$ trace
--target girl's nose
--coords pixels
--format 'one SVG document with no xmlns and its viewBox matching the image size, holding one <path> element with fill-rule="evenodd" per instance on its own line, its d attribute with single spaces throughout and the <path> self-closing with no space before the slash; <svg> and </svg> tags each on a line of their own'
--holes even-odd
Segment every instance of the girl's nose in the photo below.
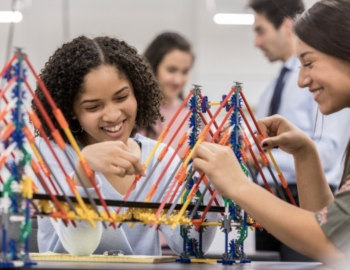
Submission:
<svg viewBox="0 0 350 270">
<path fill-rule="evenodd" d="M 103 121 L 108 122 L 117 122 L 121 115 L 121 111 L 118 107 L 113 104 L 106 106 L 104 110 L 103 117 Z"/>
<path fill-rule="evenodd" d="M 186 76 L 182 74 L 177 74 L 174 78 L 174 83 L 178 85 L 181 85 L 185 84 L 186 78 Z"/>
<path fill-rule="evenodd" d="M 307 72 L 301 68 L 299 74 L 298 81 L 298 85 L 300 88 L 304 88 L 310 85 L 312 80 L 311 79 L 311 78 Z"/>
</svg>

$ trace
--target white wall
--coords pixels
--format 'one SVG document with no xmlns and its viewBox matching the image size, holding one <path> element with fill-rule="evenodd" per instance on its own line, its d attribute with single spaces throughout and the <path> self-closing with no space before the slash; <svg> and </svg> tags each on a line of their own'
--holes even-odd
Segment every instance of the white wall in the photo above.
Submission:
<svg viewBox="0 0 350 270">
<path fill-rule="evenodd" d="M 37 71 L 41 69 L 54 50 L 64 42 L 78 35 L 84 34 L 92 36 L 103 35 L 112 35 L 124 39 L 135 47 L 142 53 L 151 39 L 160 32 L 167 30 L 177 31 L 183 34 L 193 43 L 196 56 L 196 61 L 189 84 L 186 88 L 187 92 L 192 84 L 199 84 L 203 86 L 203 93 L 209 96 L 211 101 L 218 101 L 230 88 L 234 81 L 244 82 L 244 88 L 249 101 L 252 106 L 256 104 L 259 92 L 276 73 L 280 65 L 279 63 L 271 64 L 265 59 L 260 51 L 253 46 L 253 32 L 251 26 L 230 26 L 216 25 L 213 21 L 213 15 L 217 12 L 230 12 L 234 13 L 251 12 L 246 6 L 247 0 L 99 0 L 17 0 L 24 5 L 22 12 L 24 17 L 22 22 L 15 25 L 14 41 L 12 45 L 22 47 L 29 56 Z M 4 65 L 5 61 L 6 47 L 10 24 L 0 24 L 0 67 Z M 69 32 L 64 34 L 63 9 L 64 3 L 68 5 L 69 15 Z M 0 0 L 0 10 L 10 10 L 12 0 Z M 307 7 L 316 0 L 308 0 Z"/>
</svg>

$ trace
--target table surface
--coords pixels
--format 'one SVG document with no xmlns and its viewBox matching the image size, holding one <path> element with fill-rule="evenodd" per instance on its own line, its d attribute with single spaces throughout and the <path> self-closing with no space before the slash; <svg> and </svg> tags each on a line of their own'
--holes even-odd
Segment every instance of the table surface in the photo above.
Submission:
<svg viewBox="0 0 350 270">
<path fill-rule="evenodd" d="M 194 263 L 190 264 L 172 263 L 148 264 L 124 263 L 103 263 L 89 262 L 91 263 L 83 262 L 42 262 L 38 262 L 38 265 L 27 268 L 28 267 L 14 268 L 17 269 L 62 269 L 66 270 L 73 269 L 96 269 L 100 270 L 109 269 L 123 269 L 127 270 L 132 269 L 168 269 L 183 270 L 187 269 L 192 270 L 211 270 L 215 269 L 250 270 L 332 270 L 320 263 L 286 262 L 254 262 L 243 265 L 233 265 L 211 264 L 204 264 Z"/>
</svg>

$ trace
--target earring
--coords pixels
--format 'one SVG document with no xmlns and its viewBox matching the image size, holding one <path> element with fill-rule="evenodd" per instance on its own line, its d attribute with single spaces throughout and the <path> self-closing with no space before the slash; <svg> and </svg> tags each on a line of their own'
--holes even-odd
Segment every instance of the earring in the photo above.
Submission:
<svg viewBox="0 0 350 270">
<path fill-rule="evenodd" d="M 74 130 L 70 129 L 72 133 L 76 133 L 74 134 L 78 133 L 82 133 L 84 131 L 80 125 L 78 126 L 80 127 L 76 130 Z"/>
<path fill-rule="evenodd" d="M 77 116 L 72 116 L 72 120 L 74 120 L 74 121 L 71 125 L 71 126 L 75 125 L 74 126 L 78 125 L 78 129 L 76 130 L 72 130 L 70 127 L 71 132 L 76 134 L 78 133 L 82 133 L 84 131 L 81 126 L 79 122 L 76 117 Z"/>
</svg>

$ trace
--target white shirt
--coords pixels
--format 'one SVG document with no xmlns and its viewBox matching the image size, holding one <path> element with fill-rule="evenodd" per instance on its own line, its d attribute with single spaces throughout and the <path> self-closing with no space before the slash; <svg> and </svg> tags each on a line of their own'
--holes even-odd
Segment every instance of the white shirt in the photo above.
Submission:
<svg viewBox="0 0 350 270">
<path fill-rule="evenodd" d="M 38 244 L 40 252 L 52 251 L 58 253 L 70 253 L 74 255 L 80 255 L 101 254 L 105 251 L 112 250 L 121 250 L 127 255 L 161 255 L 161 249 L 158 231 L 142 224 L 137 224 L 131 229 L 127 223 L 117 229 L 110 227 L 103 229 L 101 222 L 96 222 L 96 228 L 94 228 L 86 221 L 77 222 L 77 227 L 75 228 L 70 224 L 66 227 L 60 219 L 56 223 L 52 218 L 46 217 L 38 217 Z M 42 138 L 37 138 L 38 146 L 48 162 L 51 169 L 60 181 L 67 195 L 71 195 L 64 176 L 59 167 Z M 173 251 L 179 254 L 182 252 L 183 244 L 183 240 L 180 234 L 180 228 L 178 225 L 173 231 L 168 224 L 160 229 Z M 97 185 L 104 199 L 123 200 L 124 196 L 114 189 L 102 173 L 96 172 L 96 177 Z M 169 148 L 169 151 L 155 171 L 149 181 L 147 188 L 142 191 L 138 201 L 144 201 L 150 187 L 154 184 L 173 153 L 173 149 Z M 156 141 L 137 135 L 135 138 L 142 143 L 141 154 L 141 161 L 143 165 L 146 159 L 156 143 Z M 73 176 L 74 170 L 61 149 L 54 142 L 51 145 L 62 163 L 66 171 L 69 175 Z M 206 229 L 203 235 L 203 251 L 205 252 L 209 247 L 216 233 L 216 227 L 212 227 Z M 163 149 L 165 145 L 161 144 L 152 158 L 146 171 L 147 175 L 155 164 L 159 155 Z M 164 179 L 168 179 L 174 170 L 179 160 L 177 156 L 165 174 Z M 67 151 L 74 164 L 78 161 L 77 155 L 71 146 L 67 144 Z M 145 178 L 141 178 L 137 183 L 136 188 L 131 192 L 130 199 L 138 193 Z M 160 182 L 154 198 L 158 197 L 166 184 L 165 180 Z M 207 219 L 217 221 L 219 217 L 217 213 L 208 213 Z M 88 188 L 88 191 L 92 197 L 97 197 L 96 193 L 93 188 Z M 193 228 L 190 232 L 190 237 L 198 237 L 198 233 Z M 82 187 L 77 186 L 78 191 L 82 196 L 87 197 Z M 205 196 L 204 200 L 205 205 L 209 201 L 210 196 Z M 118 207 L 110 207 L 110 211 L 115 211 Z"/>
</svg>

